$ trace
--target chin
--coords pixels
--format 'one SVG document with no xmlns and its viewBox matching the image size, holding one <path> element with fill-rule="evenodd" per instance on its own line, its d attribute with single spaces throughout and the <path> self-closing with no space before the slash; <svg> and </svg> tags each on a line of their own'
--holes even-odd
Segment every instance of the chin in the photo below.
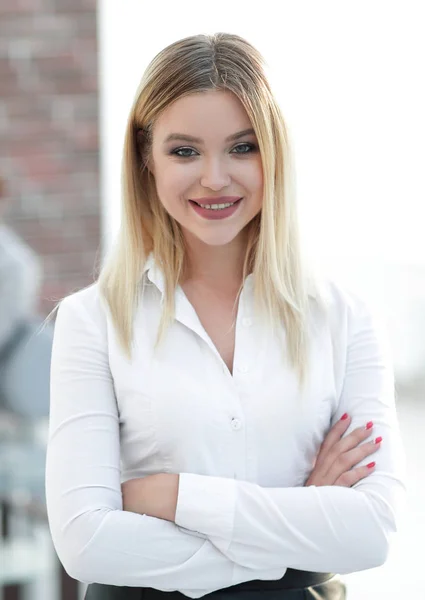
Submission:
<svg viewBox="0 0 425 600">
<path fill-rule="evenodd" d="M 237 231 L 229 232 L 222 231 L 224 232 L 217 231 L 213 233 L 212 231 L 210 235 L 206 235 L 205 232 L 200 232 L 198 233 L 194 231 L 192 233 L 198 240 L 206 245 L 211 246 L 223 246 L 231 243 L 240 235 L 241 231 Z"/>
</svg>

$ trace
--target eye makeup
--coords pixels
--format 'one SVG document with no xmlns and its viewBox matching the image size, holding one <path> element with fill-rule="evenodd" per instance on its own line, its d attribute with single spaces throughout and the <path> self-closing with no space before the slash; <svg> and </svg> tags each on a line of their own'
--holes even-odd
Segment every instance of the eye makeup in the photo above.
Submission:
<svg viewBox="0 0 425 600">
<path fill-rule="evenodd" d="M 185 151 L 189 151 L 196 152 L 194 149 L 187 146 L 180 147 L 174 148 L 167 153 L 170 155 L 176 156 L 179 158 L 193 158 L 197 154 L 187 155 L 178 154 L 178 152 Z M 244 152 L 231 152 L 232 154 L 245 155 L 258 151 L 258 147 L 256 144 L 245 142 L 247 143 L 241 143 L 234 147 L 233 150 L 242 147 L 246 147 L 249 149 Z"/>
</svg>

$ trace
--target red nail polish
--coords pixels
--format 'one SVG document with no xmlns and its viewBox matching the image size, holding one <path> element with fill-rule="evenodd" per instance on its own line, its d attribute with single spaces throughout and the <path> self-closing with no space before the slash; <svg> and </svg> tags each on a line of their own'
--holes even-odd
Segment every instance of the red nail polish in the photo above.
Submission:
<svg viewBox="0 0 425 600">
<path fill-rule="evenodd" d="M 372 462 L 368 464 L 367 465 L 368 468 L 372 468 L 374 467 L 376 463 L 374 462 Z"/>
<path fill-rule="evenodd" d="M 381 437 L 377 437 L 375 440 L 375 444 L 377 444 L 381 442 L 383 438 L 380 436 Z"/>
<path fill-rule="evenodd" d="M 346 420 L 348 418 L 348 414 L 346 413 L 345 412 L 341 418 L 341 420 Z"/>
<path fill-rule="evenodd" d="M 373 422 L 371 421 L 366 424 L 366 429 L 371 429 L 373 426 Z"/>
</svg>

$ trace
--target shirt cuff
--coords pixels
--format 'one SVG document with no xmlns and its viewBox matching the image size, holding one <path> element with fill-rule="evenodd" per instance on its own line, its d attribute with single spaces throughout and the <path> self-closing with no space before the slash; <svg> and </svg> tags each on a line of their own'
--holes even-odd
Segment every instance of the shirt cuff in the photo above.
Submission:
<svg viewBox="0 0 425 600">
<path fill-rule="evenodd" d="M 232 479 L 200 475 L 189 473 L 180 473 L 175 521 L 176 525 L 211 536 L 219 537 L 231 541 L 233 532 L 236 501 L 236 482 Z"/>
</svg>

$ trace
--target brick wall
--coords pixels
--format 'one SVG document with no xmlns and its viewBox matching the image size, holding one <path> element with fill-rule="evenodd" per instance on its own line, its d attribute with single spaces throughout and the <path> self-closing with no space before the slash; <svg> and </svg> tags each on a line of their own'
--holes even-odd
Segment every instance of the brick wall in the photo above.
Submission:
<svg viewBox="0 0 425 600">
<path fill-rule="evenodd" d="M 96 0 L 0 0 L 0 174 L 6 181 L 8 192 L 8 207 L 4 220 L 43 258 L 44 278 L 39 305 L 40 314 L 46 315 L 61 297 L 92 282 L 94 267 L 99 258 L 100 232 L 97 50 L 96 29 Z"/>
</svg>

